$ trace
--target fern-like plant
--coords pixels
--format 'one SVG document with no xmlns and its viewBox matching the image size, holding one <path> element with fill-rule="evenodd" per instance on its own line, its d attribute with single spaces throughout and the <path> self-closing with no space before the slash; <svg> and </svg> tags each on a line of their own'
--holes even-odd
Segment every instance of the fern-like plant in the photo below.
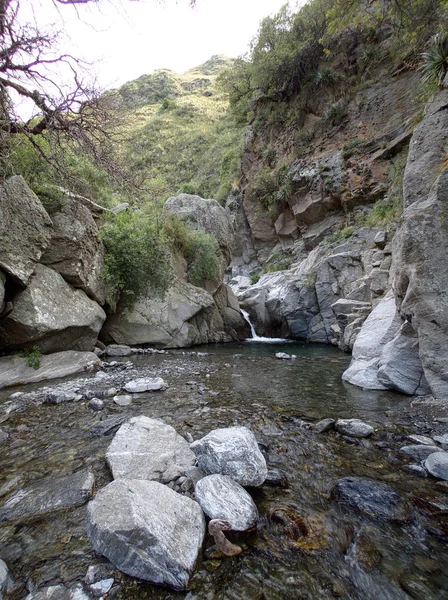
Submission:
<svg viewBox="0 0 448 600">
<path fill-rule="evenodd" d="M 433 37 L 432 43 L 428 50 L 422 54 L 423 62 L 421 66 L 421 70 L 423 74 L 422 79 L 424 83 L 428 82 L 437 83 L 440 89 L 444 87 L 444 82 L 448 68 L 448 32 L 440 33 Z"/>
</svg>

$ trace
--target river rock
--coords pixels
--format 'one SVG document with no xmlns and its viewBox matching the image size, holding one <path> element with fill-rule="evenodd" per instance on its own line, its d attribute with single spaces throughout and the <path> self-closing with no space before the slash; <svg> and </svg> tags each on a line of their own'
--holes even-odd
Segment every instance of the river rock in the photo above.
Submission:
<svg viewBox="0 0 448 600">
<path fill-rule="evenodd" d="M 97 398 L 93 398 L 89 401 L 88 405 L 91 410 L 96 411 L 100 411 L 104 409 L 105 405 L 104 401 L 101 399 Z"/>
<path fill-rule="evenodd" d="M 337 432 L 351 437 L 360 438 L 364 438 L 370 436 L 374 431 L 373 427 L 362 421 L 358 419 L 338 419 L 335 424 L 335 428 Z"/>
<path fill-rule="evenodd" d="M 396 492 L 389 486 L 383 483 L 357 477 L 346 477 L 337 481 L 331 492 L 332 498 L 345 505 L 362 513 L 374 518 L 378 518 L 390 521 L 405 521 L 408 517 L 408 507 Z"/>
<path fill-rule="evenodd" d="M 6 316 L 0 326 L 1 348 L 11 350 L 36 344 L 43 354 L 68 350 L 92 351 L 99 332 L 106 316 L 102 308 L 81 290 L 73 290 L 58 273 L 42 265 L 37 265 L 28 287 L 15 297 L 13 311 Z"/>
<path fill-rule="evenodd" d="M 166 385 L 165 381 L 162 378 L 159 377 L 155 378 L 142 378 L 136 379 L 126 383 L 124 387 L 125 390 L 130 393 L 138 393 L 150 391 L 159 391 L 165 389 Z"/>
<path fill-rule="evenodd" d="M 389 389 L 411 395 L 425 395 L 431 393 L 425 378 L 419 352 L 419 344 L 417 335 L 410 323 L 407 320 L 401 327 L 393 339 L 385 345 L 382 350 L 378 364 L 378 370 L 377 377 L 380 383 Z"/>
<path fill-rule="evenodd" d="M 351 365 L 343 374 L 342 379 L 352 384 L 365 389 L 384 390 L 388 388 L 379 381 L 377 376 L 379 361 L 384 345 L 394 338 L 401 325 L 401 321 L 397 314 L 394 295 L 390 291 L 370 314 L 364 323 L 357 337 L 353 348 Z"/>
<path fill-rule="evenodd" d="M 0 268 L 22 285 L 27 285 L 30 278 L 43 252 L 49 243 L 52 232 L 52 221 L 36 195 L 30 190 L 22 176 L 13 176 L 0 186 L 0 204 L 1 208 L 0 229 L 0 238 L 2 242 L 0 246 Z"/>
<path fill-rule="evenodd" d="M 90 210 L 75 197 L 67 194 L 61 201 L 57 209 L 51 212 L 53 227 L 51 241 L 42 256 L 40 262 L 58 272 L 65 280 L 76 288 L 80 288 L 89 296 L 100 304 L 104 304 L 107 290 L 106 282 L 102 275 L 104 267 L 104 248 L 98 234 L 98 228 Z"/>
<path fill-rule="evenodd" d="M 101 597 L 107 594 L 111 589 L 114 582 L 114 578 L 109 578 L 97 582 L 90 585 L 89 588 L 95 598 Z"/>
<path fill-rule="evenodd" d="M 133 403 L 132 402 L 132 395 L 127 394 L 125 395 L 117 395 L 113 397 L 113 402 L 119 406 L 128 406 Z"/>
<path fill-rule="evenodd" d="M 13 584 L 13 579 L 11 574 L 5 562 L 0 559 L 0 600 L 2 600 L 4 595 L 10 590 Z"/>
<path fill-rule="evenodd" d="M 414 444 L 429 445 L 434 445 L 434 440 L 438 441 L 435 437 L 433 441 L 433 439 L 429 437 L 416 434 L 412 434 L 408 436 L 406 438 Z"/>
<path fill-rule="evenodd" d="M 318 422 L 314 427 L 315 431 L 319 433 L 324 433 L 331 430 L 332 429 L 334 429 L 336 421 L 335 420 L 330 418 L 326 418 Z"/>
<path fill-rule="evenodd" d="M 9 438 L 9 434 L 5 431 L 2 429 L 0 429 L 0 444 L 1 444 L 5 443 L 8 439 Z"/>
<path fill-rule="evenodd" d="M 110 345 L 106 347 L 105 352 L 107 356 L 128 356 L 132 354 L 132 351 L 130 347 L 126 345 L 114 344 L 110 344 Z"/>
<path fill-rule="evenodd" d="M 424 465 L 428 472 L 435 477 L 443 480 L 448 481 L 448 452 L 437 451 L 429 455 L 425 460 Z"/>
<path fill-rule="evenodd" d="M 167 483 L 184 474 L 186 470 L 194 464 L 195 460 L 194 455 L 185 439 L 176 433 L 175 429 L 161 420 L 141 416 L 132 418 L 121 426 L 111 443 L 106 454 L 106 460 L 112 472 L 114 479 L 124 479 L 129 478 L 151 480 Z"/>
<path fill-rule="evenodd" d="M 35 591 L 26 596 L 24 600 L 91 600 L 91 596 L 87 594 L 82 584 L 77 583 L 68 588 L 63 585 L 51 586 Z"/>
<path fill-rule="evenodd" d="M 93 473 L 89 470 L 83 470 L 75 473 L 54 478 L 50 477 L 37 481 L 26 488 L 21 489 L 6 501 L 0 508 L 0 522 L 7 522 L 24 523 L 41 519 L 51 513 L 85 504 L 92 494 L 94 483 Z"/>
<path fill-rule="evenodd" d="M 96 551 L 105 556 L 119 569 L 130 576 L 158 584 L 166 584 L 177 590 L 185 589 L 202 545 L 205 533 L 205 520 L 201 509 L 196 502 L 173 491 L 159 482 L 134 480 L 116 480 L 98 492 L 87 508 L 87 535 Z"/>
<path fill-rule="evenodd" d="M 431 454 L 439 451 L 441 449 L 435 445 L 429 446 L 431 445 L 414 444 L 410 445 L 404 446 L 399 449 L 400 453 L 410 457 L 419 461 L 423 461 Z"/>
<path fill-rule="evenodd" d="M 275 354 L 275 357 L 278 359 L 289 360 L 292 358 L 291 355 L 288 354 L 283 352 L 279 352 Z"/>
<path fill-rule="evenodd" d="M 123 423 L 127 418 L 127 416 L 123 414 L 119 414 L 104 420 L 97 423 L 91 427 L 91 433 L 95 436 L 100 437 L 112 435 Z"/>
<path fill-rule="evenodd" d="M 243 486 L 260 486 L 266 478 L 267 472 L 266 462 L 259 448 L 253 433 L 245 427 L 236 426 L 227 428 L 213 430 L 208 434 L 190 445 L 197 458 L 199 468 L 207 474 L 216 474 L 227 475 Z"/>
<path fill-rule="evenodd" d="M 40 356 L 40 365 L 38 369 L 34 369 L 27 364 L 27 359 L 16 355 L 0 357 L 0 389 L 7 387 L 32 383 L 64 377 L 84 371 L 93 365 L 97 365 L 100 362 L 97 356 L 92 352 L 66 351 Z"/>
<path fill-rule="evenodd" d="M 448 445 L 448 433 L 446 433 L 446 434 L 434 436 L 434 440 L 439 443 L 443 445 Z"/>
<path fill-rule="evenodd" d="M 258 510 L 253 500 L 246 490 L 230 477 L 216 474 L 202 478 L 198 481 L 195 487 L 195 498 L 207 516 L 211 519 L 226 520 L 234 531 L 244 531 L 254 526 L 258 519 Z"/>
</svg>

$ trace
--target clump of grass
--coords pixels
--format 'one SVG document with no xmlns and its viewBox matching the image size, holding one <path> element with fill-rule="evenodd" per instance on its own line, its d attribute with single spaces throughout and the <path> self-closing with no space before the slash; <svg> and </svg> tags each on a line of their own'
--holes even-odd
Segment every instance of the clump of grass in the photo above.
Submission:
<svg viewBox="0 0 448 600">
<path fill-rule="evenodd" d="M 33 347 L 29 349 L 24 350 L 21 354 L 21 356 L 27 359 L 27 365 L 31 368 L 36 370 L 40 368 L 41 353 L 39 348 L 37 345 L 33 345 Z"/>
</svg>

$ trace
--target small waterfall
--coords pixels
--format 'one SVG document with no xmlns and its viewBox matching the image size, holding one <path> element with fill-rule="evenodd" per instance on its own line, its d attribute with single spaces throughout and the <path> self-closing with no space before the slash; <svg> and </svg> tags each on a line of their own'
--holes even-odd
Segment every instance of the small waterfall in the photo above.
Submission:
<svg viewBox="0 0 448 600">
<path fill-rule="evenodd" d="M 245 340 L 251 342 L 274 343 L 286 343 L 291 341 L 286 339 L 280 338 L 272 338 L 262 337 L 258 336 L 252 323 L 250 319 L 248 312 L 243 309 L 240 309 L 241 313 L 246 321 L 249 325 L 251 330 L 252 337 Z"/>
</svg>

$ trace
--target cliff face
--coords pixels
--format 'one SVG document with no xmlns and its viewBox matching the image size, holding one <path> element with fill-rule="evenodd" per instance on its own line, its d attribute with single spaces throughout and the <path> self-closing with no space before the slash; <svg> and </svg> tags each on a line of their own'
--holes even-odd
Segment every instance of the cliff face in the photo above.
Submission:
<svg viewBox="0 0 448 600">
<path fill-rule="evenodd" d="M 367 317 L 381 302 L 388 290 L 392 290 L 391 328 L 376 337 L 376 351 L 366 359 L 360 346 L 376 319 L 371 319 L 354 350 L 354 368 L 343 378 L 363 387 L 378 389 L 394 389 L 410 394 L 432 393 L 440 398 L 448 395 L 445 346 L 448 327 L 446 266 L 445 259 L 448 244 L 446 224 L 446 140 L 448 132 L 446 91 L 425 104 L 420 97 L 420 73 L 410 71 L 378 74 L 377 80 L 354 94 L 339 122 L 331 127 L 312 111 L 304 115 L 301 131 L 309 132 L 305 144 L 294 127 L 269 124 L 263 127 L 248 126 L 242 163 L 243 189 L 241 196 L 230 201 L 241 243 L 228 274 L 242 305 L 249 312 L 259 333 L 334 344 L 347 351 L 352 349 Z M 269 190 L 269 175 L 279 175 L 275 186 Z"/>
</svg>

